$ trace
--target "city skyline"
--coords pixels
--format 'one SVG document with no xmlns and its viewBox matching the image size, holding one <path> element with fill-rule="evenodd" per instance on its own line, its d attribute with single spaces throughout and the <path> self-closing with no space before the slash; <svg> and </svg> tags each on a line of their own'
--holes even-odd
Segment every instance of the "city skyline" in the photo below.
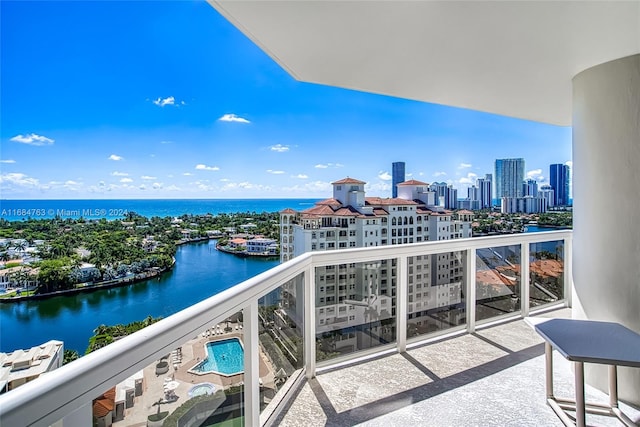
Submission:
<svg viewBox="0 0 640 427">
<path fill-rule="evenodd" d="M 457 188 L 459 197 L 466 195 L 468 187 L 492 171 L 495 158 L 525 158 L 525 177 L 549 184 L 549 164 L 571 164 L 571 129 L 466 110 L 295 81 L 273 61 L 205 2 L 53 2 L 1 2 L 1 74 L 0 188 L 3 199 L 236 198 L 324 198 L 331 190 L 331 182 L 349 176 L 367 182 L 367 195 L 392 197 L 392 162 L 406 162 L 406 178 L 429 182 L 444 182 Z"/>
</svg>

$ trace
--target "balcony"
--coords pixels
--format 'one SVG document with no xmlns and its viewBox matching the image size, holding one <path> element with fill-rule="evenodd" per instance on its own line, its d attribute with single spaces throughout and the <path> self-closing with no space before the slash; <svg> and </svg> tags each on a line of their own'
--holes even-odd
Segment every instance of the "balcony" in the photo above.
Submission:
<svg viewBox="0 0 640 427">
<path fill-rule="evenodd" d="M 520 319 L 535 314 L 568 316 L 570 310 L 548 312 L 551 308 L 570 307 L 571 231 L 560 231 L 304 254 L 1 396 L 0 401 L 0 425 L 90 425 L 93 413 L 109 419 L 114 426 L 145 425 L 148 415 L 166 412 L 183 423 L 207 419 L 217 421 L 236 419 L 247 425 L 298 425 L 300 419 L 315 420 L 320 424 L 349 425 L 366 422 L 378 425 L 424 424 L 477 425 L 560 425 L 552 410 L 545 405 L 543 348 L 541 339 Z M 314 307 L 316 273 L 348 263 L 358 278 L 355 299 L 328 309 L 324 323 L 316 322 L 317 311 L 324 314 L 323 307 Z M 423 274 L 420 283 L 434 291 L 418 312 L 409 310 L 409 264 L 442 262 L 447 268 L 453 256 L 462 270 L 457 280 Z M 227 341 L 236 337 L 243 343 L 238 370 L 223 373 L 220 360 L 215 368 L 203 368 L 209 342 Z M 388 259 L 397 267 L 395 292 L 388 296 L 378 283 Z M 573 383 L 568 371 L 559 379 L 564 386 Z M 143 378 L 142 387 L 127 387 L 133 378 Z M 589 390 L 598 399 L 600 392 Z M 99 406 L 106 399 L 112 403 Z"/>
</svg>

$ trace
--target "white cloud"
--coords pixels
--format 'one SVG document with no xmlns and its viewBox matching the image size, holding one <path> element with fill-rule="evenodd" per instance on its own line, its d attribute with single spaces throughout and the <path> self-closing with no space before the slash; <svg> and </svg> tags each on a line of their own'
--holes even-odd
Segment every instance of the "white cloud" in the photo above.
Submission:
<svg viewBox="0 0 640 427">
<path fill-rule="evenodd" d="M 386 171 L 380 171 L 378 175 L 378 178 L 384 181 L 387 181 L 392 180 L 392 176 Z"/>
<path fill-rule="evenodd" d="M 458 167 L 459 169 L 463 169 L 472 167 L 472 164 L 464 163 L 460 163 Z"/>
<path fill-rule="evenodd" d="M 463 185 L 474 185 L 477 179 L 477 174 L 473 173 L 468 173 L 466 177 L 463 177 L 458 180 L 457 183 Z"/>
<path fill-rule="evenodd" d="M 123 172 L 115 171 L 110 174 L 113 176 L 128 176 L 129 174 L 125 172 Z"/>
<path fill-rule="evenodd" d="M 389 182 L 378 182 L 377 183 L 367 184 L 365 186 L 365 191 L 369 194 L 380 196 L 387 195 L 391 192 L 392 186 Z"/>
<path fill-rule="evenodd" d="M 72 186 L 79 185 L 81 184 L 77 182 L 72 180 L 68 180 L 65 182 L 65 186 Z"/>
<path fill-rule="evenodd" d="M 184 174 L 183 172 L 183 176 L 193 176 L 194 174 L 189 172 L 185 172 Z"/>
<path fill-rule="evenodd" d="M 152 186 L 154 189 L 158 189 L 162 188 L 163 184 L 162 183 L 154 182 Z"/>
<path fill-rule="evenodd" d="M 250 123 L 250 121 L 244 118 L 238 116 L 234 114 L 224 114 L 223 116 L 218 119 L 218 121 L 229 122 L 246 123 Z"/>
<path fill-rule="evenodd" d="M 182 189 L 175 185 L 171 185 L 167 187 L 164 189 L 167 191 L 182 191 L 180 190 Z"/>
<path fill-rule="evenodd" d="M 111 154 L 108 158 L 109 160 L 118 161 L 123 160 L 123 157 L 113 154 Z"/>
<path fill-rule="evenodd" d="M 12 184 L 17 186 L 26 187 L 38 187 L 40 184 L 38 179 L 30 177 L 25 174 L 21 173 L 9 173 L 0 175 L 0 183 L 5 183 Z"/>
<path fill-rule="evenodd" d="M 434 177 L 446 176 L 447 174 L 446 172 L 442 171 L 438 171 L 433 174 Z"/>
<path fill-rule="evenodd" d="M 141 184 L 138 188 L 141 190 L 146 190 L 146 186 L 145 184 Z"/>
<path fill-rule="evenodd" d="M 175 99 L 172 95 L 168 97 L 163 99 L 161 98 L 157 98 L 156 100 L 152 101 L 155 105 L 162 107 L 166 106 L 167 105 L 175 105 Z"/>
<path fill-rule="evenodd" d="M 526 174 L 526 178 L 528 179 L 532 179 L 538 181 L 542 181 L 546 178 L 542 175 L 542 169 L 533 169 L 535 170 L 527 171 Z"/>
<path fill-rule="evenodd" d="M 141 179 L 146 180 L 155 180 L 158 178 L 156 177 L 143 175 L 142 177 L 141 175 Z"/>
<path fill-rule="evenodd" d="M 265 171 L 271 174 L 279 175 L 281 174 L 285 174 L 285 171 L 279 170 L 274 170 L 269 169 L 269 170 Z"/>
<path fill-rule="evenodd" d="M 0 163 L 8 164 L 12 164 L 16 163 L 16 161 L 11 159 L 8 159 L 4 160 L 0 160 Z"/>
<path fill-rule="evenodd" d="M 229 182 L 232 180 L 225 178 L 223 178 L 218 181 L 222 182 Z"/>
<path fill-rule="evenodd" d="M 315 168 L 323 169 L 332 168 L 340 168 L 344 166 L 343 164 L 337 163 L 328 163 L 324 164 L 317 164 L 316 163 Z"/>
<path fill-rule="evenodd" d="M 299 174 L 291 177 L 301 179 L 307 179 L 308 177 L 307 175 L 303 174 Z"/>
<path fill-rule="evenodd" d="M 171 144 L 174 142 L 172 141 L 161 141 L 160 144 Z"/>
<path fill-rule="evenodd" d="M 220 168 L 217 166 L 209 166 L 202 164 L 197 164 L 195 167 L 195 169 L 199 170 L 218 171 Z"/>
<path fill-rule="evenodd" d="M 272 151 L 281 152 L 285 152 L 289 151 L 290 147 L 285 145 L 279 144 L 277 144 L 270 147 L 271 152 Z"/>
<path fill-rule="evenodd" d="M 38 146 L 51 145 L 54 143 L 54 140 L 37 134 L 32 133 L 27 135 L 18 135 L 10 139 L 12 141 L 30 145 Z"/>
<path fill-rule="evenodd" d="M 289 187 L 284 187 L 282 190 L 288 194 L 295 193 L 307 196 L 311 194 L 317 195 L 319 197 L 326 197 L 326 194 L 331 192 L 332 188 L 333 188 L 330 182 L 320 181 L 313 181 L 311 182 L 307 182 L 301 185 L 296 184 L 296 185 Z"/>
<path fill-rule="evenodd" d="M 130 183 L 134 181 L 130 178 L 123 178 L 119 181 L 122 183 Z"/>
</svg>

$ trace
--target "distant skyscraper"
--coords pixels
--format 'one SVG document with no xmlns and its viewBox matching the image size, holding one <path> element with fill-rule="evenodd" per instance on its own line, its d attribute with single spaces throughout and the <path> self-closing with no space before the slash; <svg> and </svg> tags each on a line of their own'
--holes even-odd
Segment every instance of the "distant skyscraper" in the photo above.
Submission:
<svg viewBox="0 0 640 427">
<path fill-rule="evenodd" d="M 478 190 L 478 198 L 480 201 L 479 209 L 486 209 L 491 208 L 492 204 L 492 175 L 486 173 L 485 178 L 481 178 L 477 179 L 476 185 Z"/>
<path fill-rule="evenodd" d="M 392 162 L 392 197 L 395 198 L 397 197 L 397 185 L 401 183 L 405 182 L 405 162 Z"/>
<path fill-rule="evenodd" d="M 496 196 L 499 199 L 503 197 L 522 197 L 522 184 L 524 180 L 525 166 L 523 158 L 516 158 L 514 159 L 499 159 L 495 160 Z"/>
<path fill-rule="evenodd" d="M 530 196 L 537 197 L 538 195 L 538 188 L 536 180 L 530 179 L 525 180 L 522 185 L 523 189 L 523 196 Z"/>
<path fill-rule="evenodd" d="M 554 206 L 565 206 L 569 204 L 569 166 L 562 164 L 552 164 L 550 167 L 550 185 L 554 191 Z"/>
<path fill-rule="evenodd" d="M 435 193 L 435 205 L 438 206 L 445 207 L 445 200 L 447 196 L 447 190 L 448 184 L 444 182 L 433 182 L 429 187 L 431 191 Z"/>
<path fill-rule="evenodd" d="M 539 197 L 543 198 L 547 200 L 547 207 L 550 207 L 549 208 L 554 206 L 554 192 L 553 188 L 549 185 L 542 185 L 540 188 L 538 193 Z"/>
</svg>

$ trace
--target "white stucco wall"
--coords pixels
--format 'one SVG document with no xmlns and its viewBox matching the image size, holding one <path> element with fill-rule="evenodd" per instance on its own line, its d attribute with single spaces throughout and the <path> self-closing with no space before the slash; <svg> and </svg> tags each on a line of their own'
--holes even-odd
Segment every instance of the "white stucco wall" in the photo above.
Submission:
<svg viewBox="0 0 640 427">
<path fill-rule="evenodd" d="M 586 69 L 573 79 L 574 104 L 573 123 L 573 163 L 574 221 L 573 263 L 574 292 L 573 297 L 574 317 L 618 322 L 640 334 L 640 72 L 640 55 L 634 55 Z M 621 399 L 640 404 L 640 369 L 621 368 L 618 373 Z M 606 391 L 606 368 L 586 365 L 588 381 Z M 602 198 L 593 195 L 606 195 L 607 205 L 601 203 Z"/>
</svg>

